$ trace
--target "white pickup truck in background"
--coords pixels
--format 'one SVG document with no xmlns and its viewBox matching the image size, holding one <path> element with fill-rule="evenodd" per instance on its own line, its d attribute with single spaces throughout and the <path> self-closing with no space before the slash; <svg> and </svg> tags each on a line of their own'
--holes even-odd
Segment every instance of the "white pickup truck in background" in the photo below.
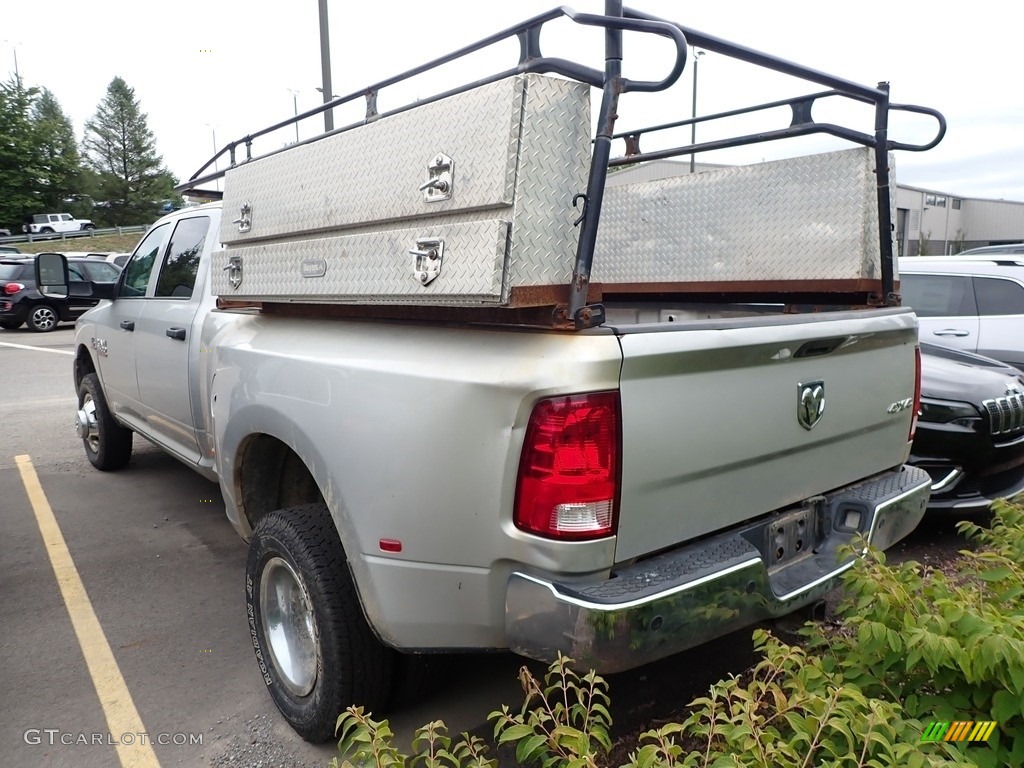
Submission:
<svg viewBox="0 0 1024 768">
<path fill-rule="evenodd" d="M 930 482 L 927 473 L 906 466 L 918 396 L 916 317 L 893 293 L 892 253 L 885 248 L 889 210 L 869 177 L 875 237 L 859 243 L 849 264 L 836 248 L 831 267 L 842 279 L 807 278 L 807 260 L 759 263 L 759 252 L 735 252 L 741 273 L 710 282 L 674 267 L 677 230 L 701 226 L 677 199 L 778 184 L 775 164 L 685 181 L 604 193 L 610 129 L 591 144 L 571 131 L 532 145 L 533 115 L 577 120 L 576 85 L 529 73 L 531 66 L 591 85 L 619 81 L 612 56 L 604 72 L 543 58 L 527 45 L 518 71 L 420 105 L 282 152 L 240 163 L 227 172 L 225 201 L 176 212 L 158 221 L 136 248 L 109 300 L 86 314 L 77 325 L 74 378 L 79 397 L 78 428 L 90 461 L 103 471 L 125 467 L 137 432 L 220 485 L 230 520 L 250 545 L 244 600 L 257 662 L 277 707 L 305 739 L 330 739 L 338 713 L 352 703 L 377 711 L 395 703 L 423 653 L 504 648 L 547 661 L 560 651 L 603 672 L 634 667 L 822 599 L 852 562 L 836 553 L 861 536 L 884 549 L 913 530 L 925 510 Z M 432 108 L 458 114 L 461 125 L 514 105 L 512 160 L 494 164 L 501 199 L 482 213 L 481 240 L 459 239 L 478 224 L 457 205 L 490 184 L 467 139 L 441 135 L 436 153 L 409 153 L 413 183 L 391 191 L 397 199 L 348 199 L 332 163 L 351 158 L 344 141 L 366 141 L 376 152 L 358 157 L 362 195 L 404 159 L 400 121 Z M 606 17 L 548 14 L 606 27 L 612 51 L 622 29 L 671 37 L 685 60 L 685 41 L 750 59 L 748 50 L 616 7 Z M 523 261 L 555 258 L 563 240 L 577 248 L 570 285 L 533 284 Z M 561 173 L 576 154 L 583 158 L 582 188 L 541 189 L 550 177 L 523 171 L 531 163 Z M 892 141 L 827 126 L 827 131 L 866 144 L 885 173 Z M 806 70 L 807 79 L 875 98 L 888 110 L 887 93 Z M 56 255 L 39 259 L 40 286 L 68 285 Z M 642 208 L 653 199 L 671 223 L 661 229 Z M 786 249 L 802 247 L 790 236 L 803 225 L 778 222 Z M 606 89 L 599 124 L 615 113 L 614 88 Z M 621 277 L 627 269 L 661 271 L 664 279 Z M 829 264 L 831 244 L 812 244 L 816 259 Z M 482 271 L 472 258 L 480 249 L 497 272 Z M 542 229 L 552 253 L 530 251 Z M 515 30 L 531 38 L 547 16 Z M 723 275 L 721 262 L 697 265 Z M 397 205 L 410 213 L 381 215 Z"/>
</svg>

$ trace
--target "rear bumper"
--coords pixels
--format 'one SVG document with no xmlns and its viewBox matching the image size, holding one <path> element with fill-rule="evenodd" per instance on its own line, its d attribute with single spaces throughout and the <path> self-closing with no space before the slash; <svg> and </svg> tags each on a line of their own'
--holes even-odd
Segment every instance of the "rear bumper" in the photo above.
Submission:
<svg viewBox="0 0 1024 768">
<path fill-rule="evenodd" d="M 22 302 L 15 303 L 15 302 L 0 300 L 0 320 L 23 322 L 26 320 L 28 312 L 27 306 Z"/>
<path fill-rule="evenodd" d="M 839 550 L 862 534 L 877 548 L 886 549 L 915 529 L 927 507 L 931 479 L 925 471 L 907 466 L 814 499 L 806 507 L 816 518 L 814 541 L 802 553 L 770 567 L 776 523 L 787 518 L 788 511 L 614 571 L 608 580 L 564 583 L 539 573 L 514 572 L 509 579 L 506 600 L 506 633 L 511 649 L 530 658 L 551 662 L 560 651 L 578 663 L 605 673 L 633 668 L 703 643 L 758 621 L 781 616 L 818 600 L 838 585 L 839 577 L 854 564 L 853 557 L 841 558 Z M 794 540 L 789 532 L 779 541 L 791 546 Z"/>
</svg>

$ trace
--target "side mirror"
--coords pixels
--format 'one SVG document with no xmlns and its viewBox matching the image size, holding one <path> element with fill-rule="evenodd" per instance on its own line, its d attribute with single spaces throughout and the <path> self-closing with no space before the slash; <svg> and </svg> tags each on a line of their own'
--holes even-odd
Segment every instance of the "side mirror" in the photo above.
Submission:
<svg viewBox="0 0 1024 768">
<path fill-rule="evenodd" d="M 55 298 L 67 298 L 71 296 L 82 298 L 107 299 L 113 300 L 117 283 L 97 283 L 86 281 L 70 281 L 66 258 L 63 254 L 46 252 L 38 255 L 35 261 L 35 277 L 39 292 L 48 297 Z"/>
<path fill-rule="evenodd" d="M 55 298 L 66 298 L 69 294 L 69 281 L 66 257 L 62 254 L 56 253 L 40 253 L 35 260 L 35 278 L 38 289 L 44 296 Z"/>
</svg>

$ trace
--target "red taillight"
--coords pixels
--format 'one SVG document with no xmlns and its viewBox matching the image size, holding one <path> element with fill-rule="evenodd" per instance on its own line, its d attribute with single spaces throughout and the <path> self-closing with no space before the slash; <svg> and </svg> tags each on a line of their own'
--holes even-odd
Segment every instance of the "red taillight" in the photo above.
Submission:
<svg viewBox="0 0 1024 768">
<path fill-rule="evenodd" d="M 22 283 L 10 282 L 4 286 L 4 295 L 13 295 L 25 289 L 25 287 Z"/>
<path fill-rule="evenodd" d="M 516 526 L 525 531 L 552 538 L 577 540 L 598 538 L 613 535 L 616 529 L 619 491 L 620 421 L 620 403 L 618 391 L 547 398 L 535 404 L 527 428 L 518 476 L 514 520 Z"/>
<path fill-rule="evenodd" d="M 919 416 L 921 409 L 921 372 L 922 364 L 920 347 L 915 347 L 915 382 L 913 408 L 911 425 L 908 440 L 913 441 L 915 434 Z"/>
</svg>

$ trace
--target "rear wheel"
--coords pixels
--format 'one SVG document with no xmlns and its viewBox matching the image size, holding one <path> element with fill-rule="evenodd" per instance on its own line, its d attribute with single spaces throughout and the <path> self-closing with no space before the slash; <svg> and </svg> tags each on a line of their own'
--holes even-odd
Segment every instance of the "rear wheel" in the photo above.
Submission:
<svg viewBox="0 0 1024 768">
<path fill-rule="evenodd" d="M 28 325 L 31 330 L 37 332 L 48 332 L 54 330 L 57 326 L 59 319 L 57 311 L 51 306 L 47 304 L 39 304 L 32 308 L 29 313 L 27 320 Z"/>
<path fill-rule="evenodd" d="M 337 533 L 326 505 L 319 502 L 268 513 L 258 523 L 251 538 L 246 575 L 246 597 L 250 634 L 260 671 L 276 706 L 299 735 L 311 742 L 325 742 L 333 737 L 337 718 L 348 705 L 362 706 L 377 715 L 388 700 L 395 654 L 378 640 L 365 619 Z"/>
<path fill-rule="evenodd" d="M 0 321 L 0 328 L 7 330 L 14 330 L 18 328 L 23 324 L 19 321 L 9 320 Z"/>
<path fill-rule="evenodd" d="M 83 226 L 83 229 L 87 231 L 95 230 L 95 226 L 92 224 L 87 224 Z"/>
<path fill-rule="evenodd" d="M 54 230 L 50 227 L 44 227 L 39 230 L 41 235 L 42 234 L 53 234 Z"/>
<path fill-rule="evenodd" d="M 119 469 L 127 465 L 131 457 L 133 436 L 132 431 L 118 424 L 110 414 L 98 377 L 94 372 L 83 377 L 78 392 L 79 409 L 77 413 L 76 430 L 83 443 L 87 457 L 92 465 L 101 471 L 110 471 Z"/>
</svg>

